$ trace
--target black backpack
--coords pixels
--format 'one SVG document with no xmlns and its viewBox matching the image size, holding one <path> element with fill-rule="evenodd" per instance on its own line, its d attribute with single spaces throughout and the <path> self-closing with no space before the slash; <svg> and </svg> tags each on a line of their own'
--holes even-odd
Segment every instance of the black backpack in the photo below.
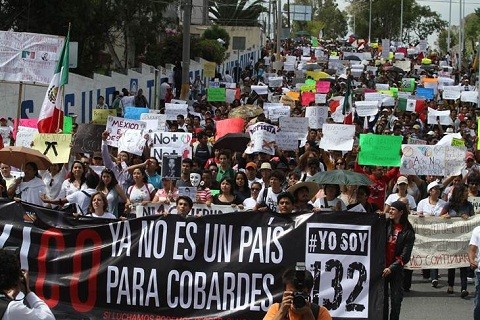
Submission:
<svg viewBox="0 0 480 320">
<path fill-rule="evenodd" d="M 0 294 L 0 319 L 4 317 L 3 316 L 5 313 L 7 309 L 9 304 L 12 300 L 3 294 Z"/>
</svg>

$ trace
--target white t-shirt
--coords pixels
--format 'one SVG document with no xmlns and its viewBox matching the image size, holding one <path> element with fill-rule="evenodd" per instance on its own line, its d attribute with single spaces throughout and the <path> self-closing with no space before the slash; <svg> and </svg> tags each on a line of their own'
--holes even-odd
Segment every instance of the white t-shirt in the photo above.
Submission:
<svg viewBox="0 0 480 320">
<path fill-rule="evenodd" d="M 469 245 L 473 245 L 477 247 L 476 256 L 476 260 L 478 265 L 480 266 L 480 226 L 478 226 L 473 229 L 472 234 Z M 476 272 L 480 272 L 480 268 L 477 268 Z"/>
<path fill-rule="evenodd" d="M 332 209 L 337 207 L 337 205 L 340 205 L 341 211 L 345 211 L 347 209 L 345 203 L 339 198 L 333 198 L 335 199 L 329 201 L 324 197 L 315 200 L 313 204 L 314 208 L 319 208 L 321 212 L 322 211 L 332 211 Z"/>
<path fill-rule="evenodd" d="M 90 204 L 91 196 L 92 195 L 98 191 L 95 189 L 90 188 L 86 188 L 86 189 L 78 191 L 75 192 L 67 196 L 66 198 L 69 203 L 75 203 L 77 208 L 77 212 L 84 215 L 88 213 L 88 208 Z"/>
<path fill-rule="evenodd" d="M 427 196 L 427 198 L 420 200 L 420 201 L 417 207 L 417 211 L 418 213 L 422 212 L 424 216 L 440 216 L 440 214 L 443 208 L 446 203 L 447 202 L 439 198 L 435 205 L 430 204 L 429 202 L 429 198 Z"/>
<path fill-rule="evenodd" d="M 46 190 L 45 184 L 43 183 L 42 179 L 38 178 L 39 177 L 35 177 L 27 182 L 23 181 L 19 184 L 16 190 L 16 194 L 21 194 L 21 200 L 28 203 L 34 204 L 40 206 L 45 206 L 44 202 L 40 199 L 40 193 L 45 194 Z"/>
<path fill-rule="evenodd" d="M 1 320 L 14 320 L 18 319 L 27 320 L 35 320 L 39 319 L 50 320 L 55 320 L 55 317 L 46 303 L 42 300 L 33 292 L 29 292 L 25 297 L 26 303 L 22 300 L 17 300 L 11 301 L 8 305 L 6 310 Z"/>
<path fill-rule="evenodd" d="M 385 202 L 385 204 L 389 205 L 390 206 L 393 202 L 397 201 L 400 197 L 397 193 L 393 193 L 388 196 Z M 414 197 L 409 194 L 407 194 L 406 197 L 408 201 L 410 210 L 415 210 L 417 206 Z"/>
<path fill-rule="evenodd" d="M 109 212 L 103 212 L 105 213 L 101 216 L 96 215 L 95 213 L 91 213 L 91 216 L 95 218 L 113 219 L 117 219 L 117 217 L 113 214 Z"/>
<path fill-rule="evenodd" d="M 151 194 L 155 189 L 153 185 L 149 183 L 150 184 L 144 184 L 140 189 L 138 188 L 134 185 L 129 187 L 127 191 L 128 196 L 131 203 L 135 205 L 135 204 L 139 204 L 144 201 L 150 201 L 151 199 Z"/>
<path fill-rule="evenodd" d="M 261 190 L 257 198 L 257 204 L 261 205 L 266 204 L 269 209 L 274 212 L 277 212 L 277 197 L 283 190 L 279 191 L 281 192 L 275 193 L 273 192 L 271 187 L 267 187 L 266 192 L 267 192 L 266 197 L 264 196 L 265 190 L 265 189 Z M 265 201 L 264 202 L 264 197 L 265 199 Z"/>
</svg>

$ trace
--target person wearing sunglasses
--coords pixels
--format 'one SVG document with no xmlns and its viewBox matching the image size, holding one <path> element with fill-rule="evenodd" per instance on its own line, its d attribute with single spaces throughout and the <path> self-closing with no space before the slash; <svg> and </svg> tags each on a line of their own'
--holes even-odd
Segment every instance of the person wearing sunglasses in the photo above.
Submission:
<svg viewBox="0 0 480 320">
<path fill-rule="evenodd" d="M 253 210 L 255 207 L 257 203 L 258 196 L 262 188 L 262 184 L 260 182 L 256 181 L 254 182 L 253 182 L 250 188 L 251 196 L 243 201 L 243 205 L 246 211 L 247 210 Z"/>
</svg>

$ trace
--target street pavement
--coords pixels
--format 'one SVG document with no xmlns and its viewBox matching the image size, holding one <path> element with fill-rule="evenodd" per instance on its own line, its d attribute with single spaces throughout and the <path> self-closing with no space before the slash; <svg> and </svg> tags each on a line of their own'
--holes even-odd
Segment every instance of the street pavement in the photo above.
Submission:
<svg viewBox="0 0 480 320">
<path fill-rule="evenodd" d="M 440 270 L 440 278 L 437 288 L 432 288 L 430 280 L 424 280 L 420 271 L 414 271 L 412 283 L 411 291 L 405 294 L 401 309 L 400 320 L 473 320 L 473 308 L 475 287 L 474 283 L 468 283 L 468 290 L 471 294 L 466 298 L 462 299 L 460 296 L 460 276 L 457 268 L 455 280 L 454 294 L 447 294 L 447 270 Z"/>
</svg>

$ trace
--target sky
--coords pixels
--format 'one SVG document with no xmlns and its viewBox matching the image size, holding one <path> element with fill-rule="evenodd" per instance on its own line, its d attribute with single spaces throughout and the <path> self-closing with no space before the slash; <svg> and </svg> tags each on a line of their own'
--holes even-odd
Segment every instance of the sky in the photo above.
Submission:
<svg viewBox="0 0 480 320">
<path fill-rule="evenodd" d="M 440 14 L 442 19 L 448 22 L 449 18 L 449 14 L 450 0 L 416 0 L 419 5 L 425 6 L 429 6 L 432 11 L 436 11 Z M 452 0 L 451 11 L 451 25 L 459 25 L 460 17 L 460 9 L 459 0 Z M 476 8 L 480 8 L 480 0 L 463 0 L 462 7 L 464 3 L 465 7 L 464 12 L 465 16 L 471 13 L 473 13 Z M 340 10 L 344 10 L 348 3 L 344 0 L 337 0 L 338 5 Z M 428 42 L 431 44 L 437 40 L 437 36 L 433 36 L 428 38 Z"/>
</svg>

